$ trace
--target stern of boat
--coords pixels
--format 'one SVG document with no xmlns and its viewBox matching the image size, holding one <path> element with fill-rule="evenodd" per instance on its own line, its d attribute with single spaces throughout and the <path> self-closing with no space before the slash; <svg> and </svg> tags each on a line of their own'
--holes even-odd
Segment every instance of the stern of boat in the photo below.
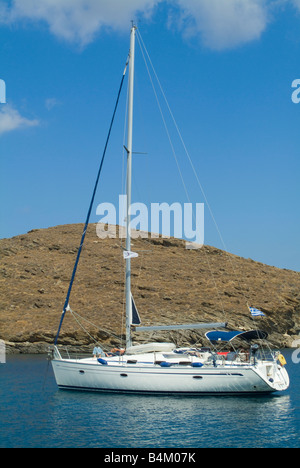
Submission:
<svg viewBox="0 0 300 468">
<path fill-rule="evenodd" d="M 256 371 L 260 376 L 271 388 L 274 392 L 287 390 L 289 388 L 290 382 L 289 376 L 284 364 L 280 363 L 276 358 L 274 361 L 263 361 L 256 366 Z"/>
</svg>

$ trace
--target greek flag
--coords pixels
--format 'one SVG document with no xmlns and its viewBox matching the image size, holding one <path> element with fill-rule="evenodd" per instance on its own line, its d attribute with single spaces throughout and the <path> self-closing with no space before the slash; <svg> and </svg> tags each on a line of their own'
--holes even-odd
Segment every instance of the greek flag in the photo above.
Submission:
<svg viewBox="0 0 300 468">
<path fill-rule="evenodd" d="M 248 308 L 250 309 L 251 314 L 253 317 L 260 316 L 265 316 L 265 314 L 263 312 L 256 308 L 252 307 Z"/>
</svg>

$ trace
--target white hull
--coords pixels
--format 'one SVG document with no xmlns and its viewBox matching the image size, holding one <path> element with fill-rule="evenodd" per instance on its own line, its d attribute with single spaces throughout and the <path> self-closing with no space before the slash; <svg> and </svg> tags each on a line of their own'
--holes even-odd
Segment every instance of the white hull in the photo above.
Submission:
<svg viewBox="0 0 300 468">
<path fill-rule="evenodd" d="M 153 364 L 129 364 L 115 361 L 102 366 L 96 359 L 73 360 L 69 359 L 53 359 L 52 364 L 57 384 L 59 389 L 125 393 L 162 394 L 200 395 L 211 394 L 265 394 L 285 390 L 289 385 L 289 379 L 286 370 L 277 363 L 266 362 L 255 365 L 224 365 L 196 367 L 189 365 L 183 366 L 179 364 L 166 368 Z"/>
</svg>

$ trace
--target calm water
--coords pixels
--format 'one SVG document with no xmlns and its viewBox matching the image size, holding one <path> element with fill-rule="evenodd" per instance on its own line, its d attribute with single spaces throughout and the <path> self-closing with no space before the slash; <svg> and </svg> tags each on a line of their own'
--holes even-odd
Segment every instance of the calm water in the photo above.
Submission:
<svg viewBox="0 0 300 468">
<path fill-rule="evenodd" d="M 59 391 L 56 386 L 50 364 L 44 389 L 43 387 L 47 366 L 46 356 L 8 356 L 7 364 L 0 364 L 0 448 L 33 447 L 57 447 L 142 448 L 262 447 L 300 447 L 300 364 L 293 364 L 291 359 L 292 351 L 285 351 L 292 384 L 288 391 L 278 396 L 264 397 L 177 397 L 125 396 Z"/>
</svg>

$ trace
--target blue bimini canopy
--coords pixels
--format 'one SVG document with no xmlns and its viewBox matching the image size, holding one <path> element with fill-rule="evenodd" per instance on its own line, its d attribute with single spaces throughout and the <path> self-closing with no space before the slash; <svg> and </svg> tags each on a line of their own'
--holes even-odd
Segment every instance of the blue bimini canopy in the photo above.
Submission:
<svg viewBox="0 0 300 468">
<path fill-rule="evenodd" d="M 206 333 L 206 337 L 209 341 L 214 342 L 227 342 L 231 341 L 237 337 L 247 341 L 258 339 L 265 339 L 269 336 L 266 332 L 258 330 L 253 330 L 251 331 L 246 332 L 236 331 L 213 331 Z"/>
</svg>

